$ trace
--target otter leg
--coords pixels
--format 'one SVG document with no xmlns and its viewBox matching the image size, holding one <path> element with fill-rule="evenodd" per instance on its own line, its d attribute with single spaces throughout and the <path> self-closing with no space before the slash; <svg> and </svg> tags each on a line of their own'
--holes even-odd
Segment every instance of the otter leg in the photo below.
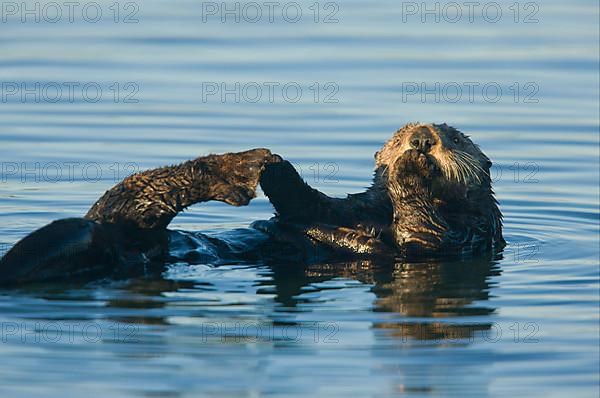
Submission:
<svg viewBox="0 0 600 398">
<path fill-rule="evenodd" d="M 174 217 L 187 207 L 197 203 L 214 200 L 237 206 L 247 205 L 251 199 L 255 197 L 255 190 L 262 172 L 266 164 L 282 159 L 265 149 L 255 149 L 249 151 L 201 157 L 178 165 L 149 170 L 130 176 L 106 192 L 93 206 L 86 215 L 85 218 L 100 222 L 146 229 L 165 229 Z"/>
<path fill-rule="evenodd" d="M 65 280 L 129 275 L 146 273 L 147 267 L 166 253 L 166 240 L 165 229 L 178 212 L 195 203 L 212 200 L 222 201 L 235 206 L 246 205 L 254 196 L 261 172 L 267 163 L 280 160 L 266 149 L 257 149 L 244 152 L 205 156 L 179 165 L 150 170 L 129 177 L 105 193 L 94 205 L 83 219 L 66 219 L 56 221 L 34 232 L 16 244 L 0 261 L 0 284 L 7 284 L 58 279 Z"/>
</svg>

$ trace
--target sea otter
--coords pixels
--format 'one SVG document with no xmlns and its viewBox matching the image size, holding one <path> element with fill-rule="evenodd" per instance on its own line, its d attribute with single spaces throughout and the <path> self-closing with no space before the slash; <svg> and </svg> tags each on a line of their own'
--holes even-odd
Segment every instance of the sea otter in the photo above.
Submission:
<svg viewBox="0 0 600 398">
<path fill-rule="evenodd" d="M 302 247 L 316 243 L 329 247 L 339 253 L 369 255 L 401 255 L 407 257 L 422 257 L 471 253 L 504 245 L 502 234 L 502 217 L 492 191 L 490 173 L 491 161 L 469 137 L 449 125 L 411 123 L 398 130 L 375 156 L 376 168 L 372 186 L 364 193 L 348 195 L 345 199 L 331 198 L 307 185 L 287 161 L 270 164 L 261 175 L 261 187 L 277 211 L 277 215 L 271 221 L 255 223 L 255 227 L 266 231 L 276 238 L 290 239 Z"/>
<path fill-rule="evenodd" d="M 411 123 L 398 130 L 375 156 L 376 168 L 372 186 L 364 193 L 348 195 L 345 199 L 329 197 L 306 184 L 289 162 L 265 149 L 260 149 L 234 154 L 212 155 L 174 166 L 146 171 L 129 177 L 105 193 L 82 219 L 59 220 L 31 234 L 20 242 L 0 260 L 0 284 L 74 277 L 125 276 L 145 272 L 154 264 L 163 265 L 169 239 L 166 228 L 178 212 L 195 203 L 217 200 L 238 206 L 247 204 L 255 195 L 258 182 L 276 210 L 276 216 L 270 220 L 253 223 L 253 228 L 269 236 L 256 245 L 257 258 L 281 255 L 299 258 L 305 261 L 353 257 L 402 257 L 406 259 L 466 255 L 503 246 L 502 217 L 492 191 L 490 173 L 491 162 L 467 136 L 449 125 Z M 217 239 L 209 239 L 209 244 L 220 245 Z"/>
</svg>

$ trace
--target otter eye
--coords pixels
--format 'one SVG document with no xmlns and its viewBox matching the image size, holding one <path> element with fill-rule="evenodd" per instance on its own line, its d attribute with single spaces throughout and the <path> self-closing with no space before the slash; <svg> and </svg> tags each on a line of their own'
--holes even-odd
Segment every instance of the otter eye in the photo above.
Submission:
<svg viewBox="0 0 600 398">
<path fill-rule="evenodd" d="M 458 137 L 454 137 L 453 140 L 454 143 L 457 144 L 461 141 L 460 140 Z"/>
</svg>

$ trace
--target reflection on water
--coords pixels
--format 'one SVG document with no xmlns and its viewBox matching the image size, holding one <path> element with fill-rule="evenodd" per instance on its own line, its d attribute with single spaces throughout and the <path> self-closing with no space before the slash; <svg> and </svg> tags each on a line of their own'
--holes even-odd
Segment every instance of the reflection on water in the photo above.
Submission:
<svg viewBox="0 0 600 398">
<path fill-rule="evenodd" d="M 450 322 L 437 322 L 433 319 L 415 322 L 414 318 L 455 318 L 492 315 L 495 309 L 484 303 L 488 298 L 490 286 L 490 278 L 500 274 L 498 263 L 500 256 L 493 260 L 484 257 L 458 262 L 411 263 L 399 263 L 385 264 L 363 261 L 323 265 L 313 265 L 304 269 L 282 266 L 273 268 L 273 281 L 276 293 L 275 300 L 288 308 L 295 306 L 301 301 L 301 292 L 312 284 L 338 278 L 346 278 L 370 285 L 376 299 L 373 304 L 373 311 L 394 313 L 402 316 L 401 320 L 395 323 L 376 323 L 375 327 L 390 330 L 392 335 L 403 338 L 410 337 L 417 339 L 471 338 L 474 332 L 490 329 L 492 323 L 478 324 L 465 324 Z"/>
<path fill-rule="evenodd" d="M 498 265 L 502 258 L 500 254 L 492 258 L 480 258 L 467 261 L 412 264 L 363 261 L 293 267 L 282 263 L 265 266 L 240 265 L 216 267 L 173 264 L 163 278 L 134 280 L 122 282 L 99 282 L 85 286 L 48 285 L 31 287 L 19 292 L 6 292 L 1 302 L 4 316 L 19 316 L 23 309 L 34 305 L 37 311 L 22 319 L 25 329 L 35 324 L 41 337 L 39 344 L 53 350 L 61 358 L 61 352 L 72 352 L 72 343 L 77 343 L 84 358 L 99 348 L 131 367 L 115 381 L 135 373 L 140 365 L 160 370 L 164 359 L 172 358 L 175 368 L 180 369 L 183 364 L 198 360 L 214 369 L 228 366 L 228 355 L 239 367 L 240 355 L 271 359 L 261 367 L 241 368 L 245 382 L 263 391 L 278 391 L 271 378 L 251 379 L 264 371 L 284 372 L 290 355 L 309 366 L 317 366 L 307 374 L 336 369 L 329 377 L 346 370 L 355 375 L 357 366 L 385 366 L 381 375 L 393 378 L 392 387 L 395 392 L 416 393 L 445 391 L 450 394 L 454 388 L 424 384 L 436 367 L 428 369 L 426 379 L 410 376 L 423 365 L 406 367 L 403 350 L 410 347 L 418 352 L 429 347 L 467 346 L 483 342 L 493 324 L 487 320 L 496 310 L 488 300 L 493 278 L 501 274 Z M 324 370 L 325 363 L 316 362 L 311 356 L 320 351 L 336 357 L 346 351 L 357 353 L 357 358 Z M 198 382 L 192 383 L 194 391 L 204 391 L 211 373 L 204 374 L 206 368 L 196 368 L 191 371 Z M 64 337 L 50 344 L 47 339 L 56 335 L 55 325 L 59 318 L 63 330 L 71 330 L 74 337 L 70 342 Z M 315 390 L 308 386 L 295 385 L 285 387 L 286 393 L 301 394 Z M 75 374 L 64 379 L 85 375 L 85 370 L 73 368 L 75 364 L 63 360 L 61 366 Z M 489 380 L 483 376 L 469 386 L 472 391 L 485 391 Z M 16 333 L 5 338 L 12 346 L 25 348 L 32 344 L 21 343 Z M 179 395 L 179 386 L 157 392 Z M 371 358 L 364 358 L 359 352 L 370 345 Z M 373 384 L 373 388 L 357 389 L 362 393 L 373 393 L 380 388 Z M 412 346 L 411 341 L 430 341 L 426 347 Z M 24 375 L 17 374 L 8 379 L 15 383 Z M 348 393 L 342 385 L 332 392 Z M 147 378 L 147 388 L 155 383 Z M 232 392 L 219 385 L 219 391 Z M 343 315 L 352 308 L 353 315 Z M 396 360 L 392 353 L 399 349 Z"/>
</svg>

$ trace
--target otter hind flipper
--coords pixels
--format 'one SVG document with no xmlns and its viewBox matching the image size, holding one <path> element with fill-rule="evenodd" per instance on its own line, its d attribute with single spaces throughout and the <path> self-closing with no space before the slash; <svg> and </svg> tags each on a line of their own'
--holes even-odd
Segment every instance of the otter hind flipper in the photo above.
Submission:
<svg viewBox="0 0 600 398">
<path fill-rule="evenodd" d="M 281 159 L 266 149 L 260 148 L 243 152 L 204 156 L 178 165 L 149 170 L 130 176 L 106 192 L 90 209 L 85 218 L 103 223 L 131 226 L 146 229 L 165 229 L 174 217 L 184 209 L 194 204 L 213 200 L 220 201 L 236 206 L 247 205 L 254 196 L 264 165 Z"/>
<path fill-rule="evenodd" d="M 221 155 L 212 155 L 204 158 L 210 166 L 204 173 L 208 172 L 208 181 L 205 181 L 208 189 L 208 194 L 206 198 L 201 198 L 200 201 L 211 200 L 221 201 L 234 206 L 246 206 L 256 195 L 256 189 L 259 183 L 260 177 L 267 164 L 282 161 L 278 155 L 273 155 L 268 149 L 260 148 L 238 153 L 229 153 Z"/>
</svg>

